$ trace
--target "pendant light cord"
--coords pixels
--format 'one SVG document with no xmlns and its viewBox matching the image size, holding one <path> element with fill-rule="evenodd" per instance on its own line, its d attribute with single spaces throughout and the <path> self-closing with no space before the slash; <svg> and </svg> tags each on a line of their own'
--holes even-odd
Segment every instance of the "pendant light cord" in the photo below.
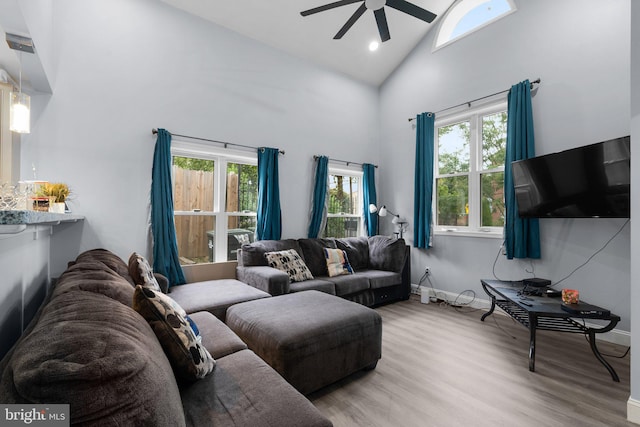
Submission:
<svg viewBox="0 0 640 427">
<path fill-rule="evenodd" d="M 18 52 L 19 58 L 19 92 L 21 95 L 21 83 L 22 65 L 22 52 L 20 51 Z"/>
</svg>

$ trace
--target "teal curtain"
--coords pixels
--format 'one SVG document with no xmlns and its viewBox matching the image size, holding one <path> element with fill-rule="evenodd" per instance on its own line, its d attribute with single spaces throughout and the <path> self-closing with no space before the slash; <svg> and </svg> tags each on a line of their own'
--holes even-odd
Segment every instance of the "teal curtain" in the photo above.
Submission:
<svg viewBox="0 0 640 427">
<path fill-rule="evenodd" d="M 279 240 L 281 237 L 281 231 L 282 225 L 280 199 L 279 195 L 278 162 L 279 150 L 274 148 L 263 148 L 258 148 L 258 198 L 257 217 L 256 240 Z"/>
<path fill-rule="evenodd" d="M 512 173 L 511 162 L 518 160 L 527 159 L 535 156 L 533 120 L 530 86 L 529 79 L 525 81 L 512 86 L 508 98 L 508 111 L 507 134 L 505 168 L 505 238 L 506 254 L 508 259 L 519 258 L 540 258 L 541 254 L 540 247 L 539 222 L 537 218 L 519 218 Z"/>
<path fill-rule="evenodd" d="M 328 173 L 328 157 L 324 156 L 319 156 L 316 160 L 314 189 L 312 203 L 309 228 L 308 229 L 308 238 L 318 238 L 322 233 L 323 229 L 326 224 L 327 212 Z"/>
<path fill-rule="evenodd" d="M 413 245 L 417 248 L 429 248 L 431 245 L 431 234 L 432 212 L 434 165 L 434 130 L 435 114 L 431 113 L 420 113 L 417 117 L 415 168 L 414 172 L 415 176 L 414 193 L 414 240 Z"/>
<path fill-rule="evenodd" d="M 167 277 L 170 286 L 182 284 L 186 282 L 179 260 L 174 220 L 172 182 L 171 134 L 164 129 L 158 129 L 153 161 L 151 192 L 151 225 L 153 237 L 153 271 Z"/>
<path fill-rule="evenodd" d="M 364 164 L 363 165 L 363 203 L 364 221 L 368 237 L 377 234 L 378 214 L 369 212 L 369 205 L 377 203 L 375 179 L 375 166 L 372 164 Z"/>
</svg>

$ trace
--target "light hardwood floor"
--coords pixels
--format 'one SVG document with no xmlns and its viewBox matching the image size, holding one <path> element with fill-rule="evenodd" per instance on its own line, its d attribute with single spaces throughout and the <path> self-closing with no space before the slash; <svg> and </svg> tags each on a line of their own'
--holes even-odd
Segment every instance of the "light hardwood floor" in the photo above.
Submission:
<svg viewBox="0 0 640 427">
<path fill-rule="evenodd" d="M 629 396 L 629 355 L 622 359 L 606 357 L 622 379 L 620 383 L 614 382 L 605 368 L 594 357 L 583 335 L 540 331 L 537 336 L 536 372 L 528 371 L 528 330 L 506 316 L 494 315 L 481 322 L 482 311 L 472 311 L 433 304 L 423 304 L 413 299 L 376 308 L 383 318 L 382 357 L 375 370 L 356 374 L 309 396 L 314 405 L 338 427 L 357 426 L 377 427 L 398 426 L 406 427 L 421 426 L 501 426 L 518 427 L 537 426 L 637 426 L 626 421 L 626 402 Z M 598 346 L 603 354 L 622 355 L 627 348 L 599 341 Z"/>
</svg>

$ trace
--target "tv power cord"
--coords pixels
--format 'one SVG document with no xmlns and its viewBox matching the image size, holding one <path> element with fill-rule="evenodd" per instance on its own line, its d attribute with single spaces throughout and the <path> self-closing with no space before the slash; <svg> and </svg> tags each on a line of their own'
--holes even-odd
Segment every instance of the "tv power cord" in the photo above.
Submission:
<svg viewBox="0 0 640 427">
<path fill-rule="evenodd" d="M 479 308 L 473 308 L 472 304 L 476 299 L 476 293 L 472 290 L 465 290 L 459 293 L 453 301 L 450 301 L 446 296 L 441 293 L 439 295 L 429 277 L 430 273 L 429 271 L 425 271 L 418 284 L 418 288 L 422 290 L 423 284 L 425 280 L 429 283 L 430 290 L 433 291 L 433 296 L 428 296 L 430 303 L 435 303 L 441 306 L 449 306 L 460 312 L 472 312 L 480 310 Z M 466 302 L 459 302 L 459 299 L 464 295 L 470 293 L 471 295 L 471 300 Z M 463 311 L 462 308 L 469 308 Z"/>
</svg>

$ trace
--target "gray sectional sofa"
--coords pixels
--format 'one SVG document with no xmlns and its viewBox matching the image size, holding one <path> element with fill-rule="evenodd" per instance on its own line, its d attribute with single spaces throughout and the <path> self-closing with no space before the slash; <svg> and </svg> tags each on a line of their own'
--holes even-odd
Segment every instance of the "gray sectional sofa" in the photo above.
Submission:
<svg viewBox="0 0 640 427">
<path fill-rule="evenodd" d="M 274 296 L 307 290 L 318 290 L 369 306 L 375 306 L 392 301 L 408 299 L 410 294 L 410 263 L 409 248 L 402 239 L 390 238 L 385 236 L 343 238 L 266 240 L 244 244 L 238 253 L 237 279 Z M 269 266 L 265 254 L 269 252 L 280 251 L 294 249 L 302 258 L 312 274 L 314 278 L 293 283 L 287 273 Z M 332 277 L 328 276 L 324 248 L 344 250 L 355 273 Z"/>
<path fill-rule="evenodd" d="M 190 316 L 199 330 L 203 345 L 215 360 L 215 369 L 204 378 L 192 382 L 178 379 L 152 327 L 132 306 L 133 295 L 143 287 L 135 288 L 127 266 L 120 258 L 105 250 L 92 250 L 79 255 L 48 293 L 44 303 L 19 340 L 0 362 L 0 402 L 4 404 L 70 404 L 71 425 L 109 426 L 329 426 L 333 425 L 309 401 L 252 351 L 248 349 L 246 344 L 219 319 L 208 311 L 191 312 Z M 222 314 L 238 293 L 232 290 L 223 299 Z M 194 301 L 185 288 L 184 301 Z M 254 293 L 249 297 L 256 299 L 269 296 Z"/>
</svg>

